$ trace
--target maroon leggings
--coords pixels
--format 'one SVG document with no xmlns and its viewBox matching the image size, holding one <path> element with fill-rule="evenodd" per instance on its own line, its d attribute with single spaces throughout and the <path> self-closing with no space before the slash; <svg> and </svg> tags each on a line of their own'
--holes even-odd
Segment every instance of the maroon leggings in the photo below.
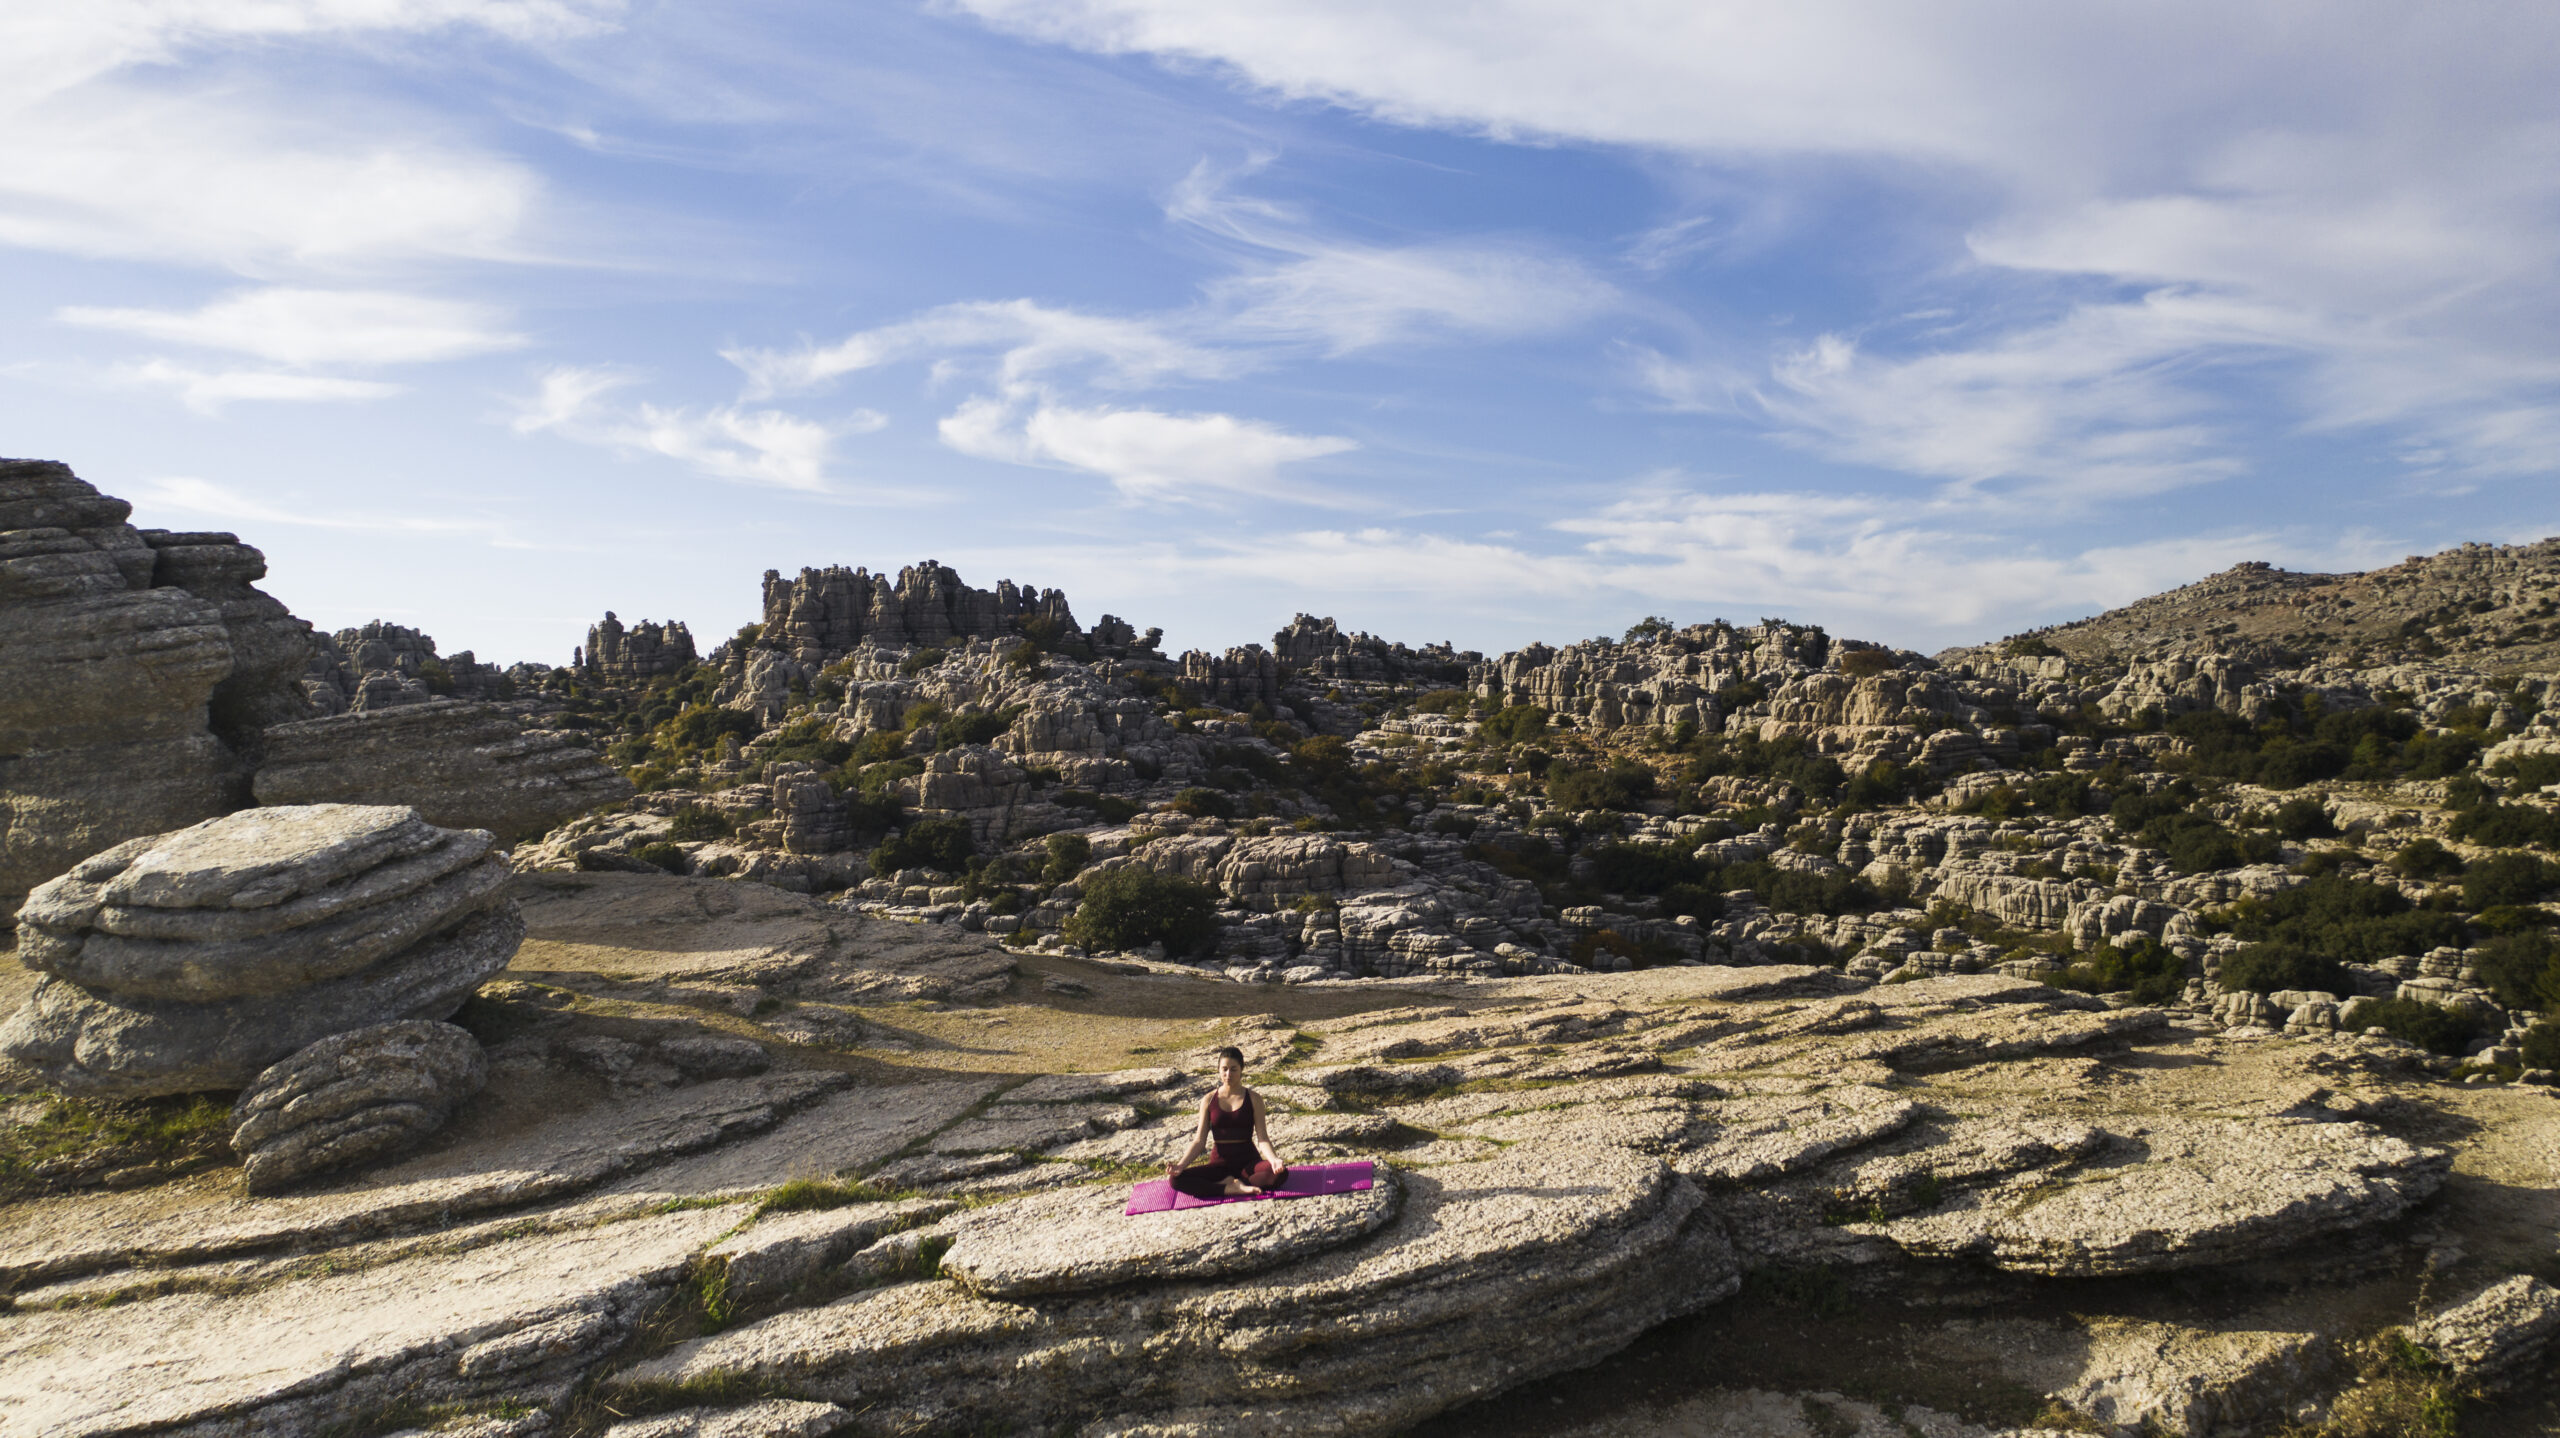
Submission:
<svg viewBox="0 0 2560 1438">
<path fill-rule="evenodd" d="M 1282 1180 L 1269 1163 L 1260 1159 L 1251 1148 L 1231 1150 L 1221 1146 L 1210 1161 L 1185 1168 L 1170 1180 L 1176 1192 L 1198 1198 L 1225 1197 L 1224 1182 L 1232 1177 L 1252 1188 L 1268 1190 L 1277 1186 Z"/>
</svg>

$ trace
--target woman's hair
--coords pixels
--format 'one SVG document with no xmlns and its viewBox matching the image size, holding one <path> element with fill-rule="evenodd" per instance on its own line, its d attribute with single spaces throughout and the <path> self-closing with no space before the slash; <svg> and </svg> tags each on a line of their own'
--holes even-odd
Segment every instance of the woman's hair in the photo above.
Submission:
<svg viewBox="0 0 2560 1438">
<path fill-rule="evenodd" d="M 1216 1056 L 1222 1061 L 1232 1059 L 1241 1067 L 1244 1063 L 1244 1057 L 1239 1048 L 1232 1046 L 1227 1046 L 1216 1050 Z"/>
</svg>

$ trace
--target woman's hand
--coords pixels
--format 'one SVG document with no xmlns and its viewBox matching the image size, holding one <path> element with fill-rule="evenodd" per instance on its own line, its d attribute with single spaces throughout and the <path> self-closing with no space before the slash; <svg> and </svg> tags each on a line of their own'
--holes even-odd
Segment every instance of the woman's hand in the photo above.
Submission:
<svg viewBox="0 0 2560 1438">
<path fill-rule="evenodd" d="M 1280 1162 L 1275 1160 L 1272 1165 L 1275 1182 L 1285 1180 L 1290 1167 L 1284 1162 Z"/>
<path fill-rule="evenodd" d="M 1182 1164 L 1168 1161 L 1164 1166 L 1166 1176 L 1169 1181 L 1177 1177 L 1183 1168 Z"/>
</svg>

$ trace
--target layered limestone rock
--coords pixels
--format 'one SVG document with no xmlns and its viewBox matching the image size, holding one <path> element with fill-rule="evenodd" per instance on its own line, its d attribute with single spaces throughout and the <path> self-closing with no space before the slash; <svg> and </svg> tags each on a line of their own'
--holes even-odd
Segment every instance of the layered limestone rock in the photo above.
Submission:
<svg viewBox="0 0 2560 1438">
<path fill-rule="evenodd" d="M 570 735 L 548 730 L 530 730 L 498 706 L 457 701 L 435 701 L 290 723 L 267 731 L 267 763 L 255 776 L 255 797 L 264 805 L 359 804 L 411 806 L 434 824 L 490 830 L 506 843 L 531 838 L 589 810 L 630 797 L 631 784 Z"/>
<path fill-rule="evenodd" d="M 317 806 L 244 811 L 171 834 L 131 841 L 86 860 L 34 892 L 20 912 L 19 960 L 45 976 L 26 1005 L 0 1027 L 0 1050 L 66 1092 L 118 1097 L 240 1088 L 277 1060 L 333 1034 L 402 1019 L 443 1019 L 511 957 L 524 929 L 514 903 L 501 892 L 509 873 L 485 832 L 440 830 L 402 807 Z"/>
<path fill-rule="evenodd" d="M 575 653 L 572 666 L 601 682 L 611 684 L 640 684 L 657 677 L 678 674 L 697 661 L 694 641 L 687 626 L 679 621 L 661 625 L 648 619 L 626 628 L 610 610 L 599 624 L 590 627 L 586 645 Z"/>
<path fill-rule="evenodd" d="M 980 1218 L 988 1266 L 1040 1274 L 1043 1293 L 1014 1300 L 979 1297 L 948 1281 L 898 1285 L 692 1341 L 613 1380 L 617 1385 L 683 1382 L 710 1373 L 789 1379 L 797 1392 L 843 1401 L 857 1391 L 875 1418 L 922 1427 L 1057 1425 L 1102 1414 L 1113 1431 L 1145 1423 L 1184 1433 L 1208 1422 L 1229 1431 L 1389 1432 L 1463 1399 L 1591 1361 L 1660 1320 L 1720 1301 L 1740 1284 L 1730 1247 L 1696 1187 L 1652 1158 L 1622 1149 L 1563 1145 L 1410 1176 L 1396 1217 L 1374 1233 L 1275 1269 L 1208 1280 L 1167 1278 L 1169 1256 L 1201 1246 L 1192 1226 L 1127 1220 L 1126 1254 L 1085 1266 L 997 1256 L 1047 1247 L 1036 1227 Z M 1537 1343 L 1524 1345 L 1514 1314 L 1538 1313 Z M 1326 1198 L 1234 1207 L 1283 1208 L 1338 1201 Z M 1210 1219 L 1221 1226 L 1285 1221 L 1258 1217 Z M 1037 1384 L 1007 1380 L 1028 1370 L 1043 1375 Z"/>
<path fill-rule="evenodd" d="M 956 640 L 993 637 L 1018 632 L 1024 621 L 1038 619 L 1054 624 L 1062 634 L 1074 634 L 1076 626 L 1065 596 L 1058 590 L 1033 591 L 1003 580 L 994 590 L 973 589 L 948 567 L 929 560 L 900 570 L 895 580 L 858 568 L 803 569 L 795 581 L 769 570 L 764 579 L 763 617 L 757 648 L 777 651 L 807 666 L 829 664 L 865 643 L 890 647 L 946 645 Z"/>
<path fill-rule="evenodd" d="M 304 674 L 302 688 L 319 715 L 374 711 L 447 698 L 494 700 L 511 698 L 521 685 L 540 676 L 543 666 L 520 664 L 506 668 L 479 662 L 470 650 L 439 656 L 433 637 L 411 628 L 378 620 L 316 638 L 316 650 Z"/>
<path fill-rule="evenodd" d="M 238 757 L 208 729 L 208 705 L 235 672 L 235 646 L 225 622 L 226 608 L 261 609 L 252 599 L 210 600 L 175 584 L 155 588 L 164 552 L 173 573 L 220 593 L 256 594 L 245 586 L 258 567 L 255 552 L 231 547 L 219 563 L 195 562 L 217 546 L 175 545 L 160 551 L 126 522 L 130 505 L 99 493 L 60 463 L 0 460 L 0 909 L 13 909 L 29 889 L 80 859 L 129 838 L 179 827 L 238 806 L 244 796 Z M 254 673 L 246 687 L 223 690 L 234 718 L 257 709 L 263 676 Z M 276 629 L 260 610 L 243 645 L 262 657 Z"/>
<path fill-rule="evenodd" d="M 438 1128 L 486 1083 L 487 1065 L 480 1044 L 461 1028 L 431 1020 L 410 1020 L 346 1031 L 309 1045 L 260 1073 L 234 1103 L 232 1147 L 243 1159 L 244 1180 L 251 1193 L 274 1193 L 310 1176 L 363 1164 L 413 1147 Z"/>
<path fill-rule="evenodd" d="M 153 585 L 181 589 L 217 606 L 232 652 L 232 669 L 210 696 L 209 719 L 213 733 L 253 768 L 262 756 L 262 731 L 270 726 L 309 717 L 313 711 L 300 683 L 316 649 L 312 625 L 293 616 L 280 602 L 252 586 L 268 572 L 264 555 L 228 533 L 153 530 L 140 531 L 154 553 Z"/>
</svg>

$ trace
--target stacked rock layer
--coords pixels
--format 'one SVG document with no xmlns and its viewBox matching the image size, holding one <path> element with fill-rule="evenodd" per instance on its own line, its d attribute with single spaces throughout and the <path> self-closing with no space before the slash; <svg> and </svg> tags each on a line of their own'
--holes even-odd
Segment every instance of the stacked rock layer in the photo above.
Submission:
<svg viewBox="0 0 2560 1438">
<path fill-rule="evenodd" d="M 266 763 L 255 776 L 254 793 L 262 805 L 297 805 L 333 802 L 412 807 L 432 823 L 490 830 L 508 843 L 533 837 L 574 816 L 630 796 L 633 787 L 593 752 L 559 732 L 527 730 L 495 705 L 440 700 L 309 720 L 275 727 L 266 733 Z"/>
<path fill-rule="evenodd" d="M 514 954 L 523 922 L 503 892 L 509 873 L 487 831 L 439 829 L 405 807 L 316 805 L 246 811 L 110 848 L 35 890 L 19 913 L 19 960 L 45 975 L 28 1003 L 0 1027 L 0 1052 L 66 1092 L 111 1098 L 241 1088 L 282 1057 L 330 1035 L 396 1020 L 444 1018 Z"/>
<path fill-rule="evenodd" d="M 36 883 L 61 873 L 74 861 L 135 835 L 163 832 L 236 807 L 246 798 L 239 751 L 263 724 L 305 713 L 292 682 L 309 652 L 309 629 L 249 583 L 264 574 L 264 557 L 225 534 L 175 534 L 134 529 L 127 502 L 100 493 L 56 462 L 0 461 L 0 907 L 11 908 Z"/>
</svg>

